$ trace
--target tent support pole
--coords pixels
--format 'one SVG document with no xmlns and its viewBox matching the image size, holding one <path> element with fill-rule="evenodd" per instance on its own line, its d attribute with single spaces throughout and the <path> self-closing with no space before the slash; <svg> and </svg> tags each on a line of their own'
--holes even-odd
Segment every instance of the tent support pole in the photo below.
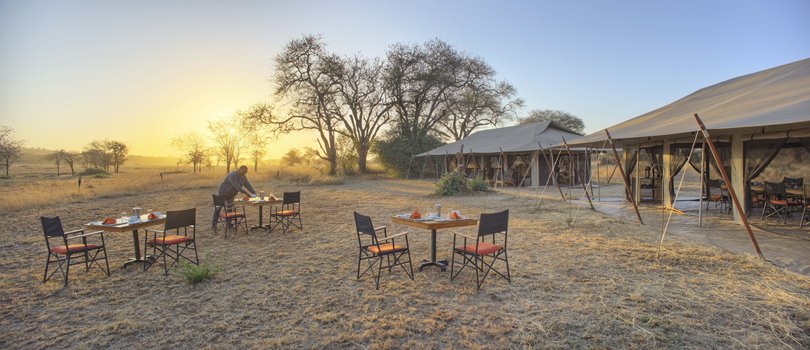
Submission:
<svg viewBox="0 0 810 350">
<path fill-rule="evenodd" d="M 633 205 L 636 214 L 639 221 L 642 225 L 644 224 L 637 205 L 635 201 L 632 197 L 630 189 L 629 181 L 623 167 L 617 151 L 615 145 L 614 141 L 611 136 L 608 130 L 605 129 L 606 134 L 609 142 L 611 146 L 616 163 L 616 167 L 620 170 L 620 174 L 624 182 L 626 195 Z"/>
<path fill-rule="evenodd" d="M 409 179 L 409 176 L 411 168 L 413 161 L 413 153 L 410 159 L 406 175 L 406 179 Z"/>
<path fill-rule="evenodd" d="M 554 159 L 553 150 L 550 150 L 551 161 L 546 157 L 544 149 L 538 141 L 538 146 L 540 147 L 541 153 L 546 161 L 552 168 L 548 169 L 549 173 L 546 183 L 544 187 L 543 193 L 545 193 L 548 185 L 552 178 L 554 173 L 554 169 L 556 168 L 556 160 Z M 562 199 L 565 201 L 566 199 L 558 183 L 557 184 L 555 180 L 555 184 L 556 184 Z M 559 160 L 559 156 L 562 151 L 561 149 L 558 155 L 557 160 Z"/>
<path fill-rule="evenodd" d="M 704 140 L 701 146 L 701 158 L 700 160 L 701 164 L 700 171 L 700 175 L 701 179 L 700 184 L 701 190 L 700 188 L 699 207 L 698 217 L 699 221 L 699 227 L 702 227 L 703 211 L 703 203 L 705 180 L 705 171 L 706 149 L 706 145 Z"/>
<path fill-rule="evenodd" d="M 606 183 L 607 184 L 609 185 L 618 167 L 618 165 L 615 165 Z"/>
<path fill-rule="evenodd" d="M 601 150 L 597 155 L 596 163 L 597 171 L 597 185 L 598 197 L 598 201 L 601 201 L 601 190 L 600 171 L 601 169 L 599 160 L 602 155 L 602 154 Z"/>
<path fill-rule="evenodd" d="M 759 257 L 765 259 L 755 237 L 747 219 L 746 215 L 742 208 L 728 175 L 722 164 L 720 164 L 720 158 L 715 146 L 707 129 L 697 113 L 694 114 L 695 119 L 701 130 L 717 165 L 720 173 L 727 186 L 728 191 L 736 210 L 741 219 L 751 241 L 756 253 Z"/>
<path fill-rule="evenodd" d="M 566 148 L 567 152 L 569 156 L 572 160 L 574 167 L 575 179 L 579 180 L 583 188 L 583 190 L 586 196 L 591 209 L 595 211 L 596 210 L 592 202 L 590 194 L 589 194 L 587 186 L 583 179 L 580 176 L 578 166 L 578 161 L 574 162 L 574 158 L 572 154 L 571 150 L 564 137 L 562 137 L 563 142 Z"/>
</svg>

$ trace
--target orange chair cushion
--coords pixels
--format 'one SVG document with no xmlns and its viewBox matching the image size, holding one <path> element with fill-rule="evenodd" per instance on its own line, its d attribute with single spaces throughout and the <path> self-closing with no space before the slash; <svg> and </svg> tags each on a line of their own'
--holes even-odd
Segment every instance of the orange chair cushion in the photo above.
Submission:
<svg viewBox="0 0 810 350">
<path fill-rule="evenodd" d="M 375 245 L 367 247 L 366 249 L 371 252 L 375 254 L 386 253 L 397 251 L 404 250 L 404 248 L 398 245 L 394 245 L 391 243 L 386 243 L 384 244 L 380 244 L 378 250 L 378 246 Z"/>
<path fill-rule="evenodd" d="M 243 217 L 244 215 L 244 214 L 237 212 L 226 212 L 228 213 L 222 212 L 224 213 L 220 213 L 220 217 L 223 218 L 230 218 Z"/>
<path fill-rule="evenodd" d="M 711 200 L 715 201 L 719 201 L 723 199 L 723 196 L 722 195 L 718 195 L 716 194 L 711 196 Z"/>
<path fill-rule="evenodd" d="M 85 252 L 83 251 L 98 249 L 99 246 L 91 244 L 86 245 L 82 244 L 73 244 L 66 246 L 57 246 L 50 249 L 51 252 L 57 254 L 66 254 L 69 252 L 73 253 L 80 252 Z"/>
<path fill-rule="evenodd" d="M 478 242 L 478 255 L 485 255 L 493 253 L 502 250 L 502 246 L 498 244 L 493 244 L 485 242 Z M 456 248 L 458 250 L 463 251 L 470 254 L 475 254 L 476 250 L 476 244 L 475 243 Z"/>
<path fill-rule="evenodd" d="M 173 235 L 169 235 L 164 238 L 158 238 L 149 240 L 147 244 L 154 245 L 173 245 L 180 244 L 185 242 L 192 241 L 192 238 L 184 236 Z"/>
<path fill-rule="evenodd" d="M 787 201 L 785 200 L 769 200 L 769 203 L 775 205 L 779 205 L 783 206 L 787 205 Z"/>
<path fill-rule="evenodd" d="M 298 214 L 298 212 L 293 210 L 282 210 L 284 211 L 274 213 L 273 215 L 280 216 L 293 216 Z"/>
</svg>

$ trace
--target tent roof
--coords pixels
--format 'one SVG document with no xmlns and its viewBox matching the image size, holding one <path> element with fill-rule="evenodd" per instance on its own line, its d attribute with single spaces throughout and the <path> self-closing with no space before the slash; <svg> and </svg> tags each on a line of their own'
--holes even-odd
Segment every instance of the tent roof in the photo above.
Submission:
<svg viewBox="0 0 810 350">
<path fill-rule="evenodd" d="M 698 113 L 708 129 L 712 130 L 712 135 L 720 136 L 740 132 L 760 133 L 810 127 L 810 58 L 731 79 L 699 90 L 670 104 L 608 128 L 613 138 L 619 142 L 642 139 L 651 140 L 691 133 L 699 130 L 693 115 Z M 603 129 L 597 132 L 568 142 L 570 145 L 585 146 L 600 146 L 607 137 Z"/>
<path fill-rule="evenodd" d="M 544 149 L 561 142 L 562 138 L 573 139 L 581 136 L 552 121 L 539 122 L 478 131 L 461 140 L 453 142 L 424 153 L 415 156 L 421 156 L 455 154 L 460 151 L 463 144 L 465 154 L 474 153 L 480 154 L 485 153 L 516 152 L 525 152 L 539 150 L 538 141 Z"/>
</svg>

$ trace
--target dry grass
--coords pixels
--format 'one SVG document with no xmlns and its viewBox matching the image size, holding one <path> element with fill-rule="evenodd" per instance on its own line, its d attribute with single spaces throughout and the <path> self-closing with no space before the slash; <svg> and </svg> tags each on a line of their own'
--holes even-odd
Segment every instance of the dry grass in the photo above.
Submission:
<svg viewBox="0 0 810 350">
<path fill-rule="evenodd" d="M 190 171 L 168 171 L 154 167 L 125 168 L 118 174 L 113 174 L 107 177 L 81 176 L 82 182 L 81 189 L 78 185 L 79 175 L 73 176 L 65 175 L 58 177 L 54 174 L 43 173 L 41 167 L 34 167 L 10 180 L 0 180 L 0 210 L 15 210 L 50 204 L 77 203 L 111 197 L 128 196 L 145 193 L 157 193 L 168 189 L 181 190 L 192 190 L 208 188 L 222 180 L 225 173 L 225 167 L 215 167 L 195 174 Z M 247 175 L 252 182 L 273 180 L 286 183 L 309 184 L 340 184 L 344 180 L 323 175 L 313 168 L 301 166 L 293 167 L 276 166 L 260 168 L 258 175 L 252 172 Z"/>
<path fill-rule="evenodd" d="M 355 280 L 357 244 L 353 231 L 352 209 L 372 215 L 378 224 L 389 224 L 387 216 L 433 205 L 432 183 L 363 177 L 338 186 L 304 186 L 253 179 L 260 189 L 273 192 L 302 189 L 305 232 L 237 234 L 224 241 L 208 229 L 210 193 L 217 181 L 173 190 L 102 196 L 89 200 L 52 205 L 31 205 L 3 215 L 0 247 L 0 348 L 162 348 L 179 347 L 208 348 L 618 348 L 810 348 L 810 279 L 769 265 L 761 260 L 677 241 L 659 261 L 654 259 L 657 234 L 646 227 L 601 215 L 582 217 L 572 229 L 566 225 L 567 213 L 548 202 L 539 209 L 531 200 L 494 193 L 440 199 L 445 208 L 461 208 L 467 215 L 507 208 L 511 209 L 509 252 L 514 281 L 489 278 L 480 292 L 475 292 L 474 275 L 466 272 L 453 282 L 447 274 L 433 269 L 418 273 L 413 282 L 400 270 L 383 276 L 379 292 L 369 278 Z M 148 271 L 115 269 L 109 279 L 97 271 L 75 273 L 68 288 L 55 281 L 44 284 L 40 281 L 45 255 L 37 215 L 61 215 L 67 228 L 75 228 L 85 222 L 138 205 L 162 210 L 198 207 L 200 255 L 220 271 L 214 279 L 197 285 L 187 285 L 177 268 L 165 278 L 158 268 Z M 116 268 L 133 253 L 129 234 L 108 234 L 111 263 Z M 409 228 L 413 257 L 417 262 L 429 254 L 429 233 Z M 439 256 L 449 257 L 452 236 L 439 234 Z"/>
</svg>

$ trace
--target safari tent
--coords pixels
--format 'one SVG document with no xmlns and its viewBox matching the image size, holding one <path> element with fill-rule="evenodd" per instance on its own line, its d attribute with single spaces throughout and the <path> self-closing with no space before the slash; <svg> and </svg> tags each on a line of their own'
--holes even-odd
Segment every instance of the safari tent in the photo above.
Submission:
<svg viewBox="0 0 810 350">
<path fill-rule="evenodd" d="M 461 140 L 453 142 L 415 156 L 421 159 L 427 164 L 434 164 L 445 171 L 456 169 L 462 170 L 470 177 L 481 177 L 495 184 L 538 187 L 550 178 L 552 183 L 563 185 L 576 185 L 587 181 L 590 173 L 590 164 L 587 151 L 582 148 L 572 149 L 570 154 L 565 150 L 559 149 L 552 151 L 550 147 L 565 140 L 581 137 L 582 136 L 554 122 L 545 121 L 478 131 Z"/>
<path fill-rule="evenodd" d="M 671 206 L 674 199 L 674 178 L 683 168 L 687 158 L 698 150 L 705 155 L 697 165 L 705 177 L 722 178 L 723 173 L 711 155 L 716 154 L 727 175 L 731 194 L 736 194 L 742 208 L 733 211 L 734 221 L 747 224 L 745 212 L 750 213 L 752 201 L 757 195 L 751 191 L 753 181 L 769 164 L 780 151 L 788 147 L 801 148 L 810 152 L 810 58 L 738 77 L 701 89 L 674 102 L 642 115 L 569 142 L 574 147 L 601 147 L 610 143 L 625 149 L 625 157 L 622 161 L 625 172 L 625 186 L 630 187 L 627 196 L 637 202 L 641 178 L 635 165 L 641 152 L 649 152 L 660 167 L 661 202 L 665 206 Z M 709 138 L 701 131 L 697 120 L 702 120 Z"/>
</svg>

